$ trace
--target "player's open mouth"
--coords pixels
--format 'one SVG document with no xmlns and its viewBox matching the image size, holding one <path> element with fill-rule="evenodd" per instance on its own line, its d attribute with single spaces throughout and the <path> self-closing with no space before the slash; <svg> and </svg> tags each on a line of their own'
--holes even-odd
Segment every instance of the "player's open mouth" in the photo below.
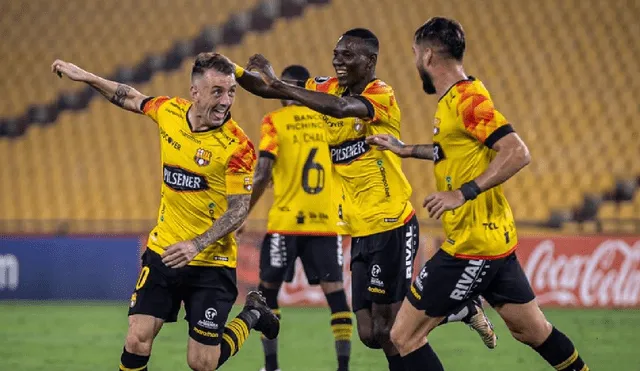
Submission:
<svg viewBox="0 0 640 371">
<path fill-rule="evenodd" d="M 335 68 L 337 77 L 345 77 L 347 76 L 347 72 L 346 68 Z"/>
<path fill-rule="evenodd" d="M 224 107 L 215 107 L 217 108 L 211 110 L 210 113 L 210 117 L 215 120 L 220 120 L 224 119 L 225 115 L 226 115 L 227 111 Z"/>
</svg>

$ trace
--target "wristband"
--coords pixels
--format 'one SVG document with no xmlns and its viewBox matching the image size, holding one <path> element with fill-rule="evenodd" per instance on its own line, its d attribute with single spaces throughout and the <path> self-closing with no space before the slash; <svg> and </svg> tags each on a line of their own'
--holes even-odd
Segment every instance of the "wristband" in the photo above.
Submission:
<svg viewBox="0 0 640 371">
<path fill-rule="evenodd" d="M 471 181 L 466 183 L 465 183 L 460 187 L 460 191 L 461 191 L 465 200 L 466 201 L 470 200 L 474 200 L 482 191 L 480 188 L 474 180 Z"/>
<path fill-rule="evenodd" d="M 236 64 L 235 67 L 235 76 L 236 78 L 240 78 L 245 72 L 244 68 L 243 68 Z"/>
</svg>

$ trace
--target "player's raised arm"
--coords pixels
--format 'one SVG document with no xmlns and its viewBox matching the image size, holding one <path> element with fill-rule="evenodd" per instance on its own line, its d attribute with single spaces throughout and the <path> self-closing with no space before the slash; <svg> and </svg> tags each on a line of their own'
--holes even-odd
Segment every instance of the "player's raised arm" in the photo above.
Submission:
<svg viewBox="0 0 640 371">
<path fill-rule="evenodd" d="M 268 60 L 263 55 L 257 54 L 250 58 L 247 69 L 257 71 L 264 81 L 265 85 L 283 95 L 285 99 L 295 100 L 316 111 L 336 118 L 355 117 L 366 119 L 373 119 L 373 109 L 366 102 L 366 98 L 356 97 L 340 97 L 333 95 L 309 90 L 288 84 L 278 78 Z"/>
<path fill-rule="evenodd" d="M 52 72 L 56 73 L 59 77 L 66 76 L 73 81 L 77 81 L 86 83 L 98 91 L 107 99 L 115 105 L 130 111 L 138 113 L 142 113 L 141 108 L 141 104 L 147 97 L 128 85 L 122 84 L 108 80 L 87 71 L 71 63 L 60 60 L 55 60 L 51 66 Z"/>
<path fill-rule="evenodd" d="M 387 150 L 403 158 L 415 158 L 420 159 L 433 160 L 434 156 L 433 148 L 434 148 L 432 144 L 426 144 L 408 145 L 404 143 L 390 134 L 378 134 L 366 137 L 366 142 L 371 145 L 376 145 L 378 150 Z"/>
<path fill-rule="evenodd" d="M 236 80 L 241 87 L 251 93 L 262 98 L 269 99 L 288 99 L 286 95 L 266 84 L 259 73 L 245 70 L 236 64 L 236 70 L 235 72 Z"/>
</svg>

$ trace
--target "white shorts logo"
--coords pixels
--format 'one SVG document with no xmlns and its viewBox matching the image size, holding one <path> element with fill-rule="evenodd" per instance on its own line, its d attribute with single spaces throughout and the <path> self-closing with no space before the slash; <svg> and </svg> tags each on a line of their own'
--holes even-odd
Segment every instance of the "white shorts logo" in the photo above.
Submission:
<svg viewBox="0 0 640 371">
<path fill-rule="evenodd" d="M 212 322 L 217 315 L 217 313 L 216 309 L 212 308 L 208 308 L 205 312 L 205 319 Z"/>
<path fill-rule="evenodd" d="M 450 298 L 454 300 L 461 301 L 466 299 L 474 288 L 483 281 L 481 277 L 484 273 L 483 271 L 489 267 L 485 260 L 469 260 L 468 263 L 457 282 L 455 288 L 450 294 Z"/>
<path fill-rule="evenodd" d="M 278 268 L 282 268 L 284 264 L 283 257 L 281 253 L 281 241 L 282 239 L 280 235 L 275 233 L 271 236 L 270 243 L 270 263 L 271 267 Z"/>
<path fill-rule="evenodd" d="M 372 266 L 371 275 L 374 277 L 378 277 L 381 272 L 381 270 L 380 266 L 376 264 Z"/>
</svg>

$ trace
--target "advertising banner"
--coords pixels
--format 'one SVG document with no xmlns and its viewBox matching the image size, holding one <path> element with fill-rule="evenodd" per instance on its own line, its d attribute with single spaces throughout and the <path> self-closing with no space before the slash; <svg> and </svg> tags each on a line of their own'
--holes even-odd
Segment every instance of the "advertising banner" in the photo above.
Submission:
<svg viewBox="0 0 640 371">
<path fill-rule="evenodd" d="M 83 237 L 4 237 L 0 237 L 0 299 L 57 300 L 79 299 L 84 300 L 126 300 L 131 296 L 131 292 L 139 271 L 139 238 Z"/>
</svg>

